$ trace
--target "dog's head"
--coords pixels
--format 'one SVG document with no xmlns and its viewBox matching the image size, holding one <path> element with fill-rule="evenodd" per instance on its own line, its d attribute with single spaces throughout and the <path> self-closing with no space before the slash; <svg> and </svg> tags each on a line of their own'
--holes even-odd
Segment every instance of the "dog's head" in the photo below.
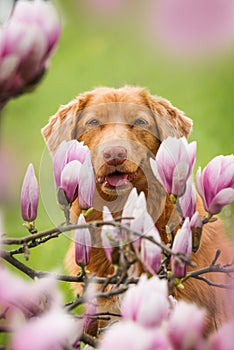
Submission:
<svg viewBox="0 0 234 350">
<path fill-rule="evenodd" d="M 52 155 L 63 140 L 76 139 L 85 143 L 91 149 L 93 165 L 96 177 L 96 184 L 99 195 L 106 200 L 112 200 L 118 196 L 127 195 L 132 187 L 136 187 L 138 191 L 143 191 L 147 194 L 149 190 L 152 174 L 149 164 L 149 158 L 155 156 L 162 140 L 170 136 L 180 137 L 189 135 L 193 123 L 179 110 L 172 106 L 170 102 L 160 97 L 153 97 L 143 88 L 127 86 L 119 89 L 101 87 L 81 95 L 67 105 L 61 107 L 42 130 L 43 135 Z"/>
</svg>

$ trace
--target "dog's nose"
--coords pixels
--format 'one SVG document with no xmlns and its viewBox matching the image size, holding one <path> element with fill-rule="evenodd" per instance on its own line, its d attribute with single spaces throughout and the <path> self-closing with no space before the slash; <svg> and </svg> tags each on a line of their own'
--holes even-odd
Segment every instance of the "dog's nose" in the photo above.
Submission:
<svg viewBox="0 0 234 350">
<path fill-rule="evenodd" d="M 103 150 L 103 157 L 106 164 L 115 166 L 123 164 L 127 157 L 127 151 L 124 147 L 120 146 L 111 146 L 113 147 L 108 147 Z"/>
</svg>

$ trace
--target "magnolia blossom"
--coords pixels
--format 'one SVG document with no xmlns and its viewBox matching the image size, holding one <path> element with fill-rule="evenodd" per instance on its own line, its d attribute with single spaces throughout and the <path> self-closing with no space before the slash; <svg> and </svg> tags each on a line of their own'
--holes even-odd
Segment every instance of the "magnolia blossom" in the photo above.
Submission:
<svg viewBox="0 0 234 350">
<path fill-rule="evenodd" d="M 164 333 L 156 330 L 147 329 L 142 327 L 137 323 L 129 321 L 123 321 L 125 322 L 120 322 L 111 327 L 111 329 L 105 333 L 100 345 L 99 350 L 148 350 L 160 349 L 161 350 L 170 350 L 170 345 Z"/>
<path fill-rule="evenodd" d="M 173 311 L 170 316 L 167 327 L 168 329 L 168 335 L 174 349 L 186 350 L 193 349 L 199 349 L 196 346 L 202 338 L 204 327 L 204 319 L 205 311 L 192 304 L 189 304 L 183 301 L 179 301 L 175 306 Z"/>
<path fill-rule="evenodd" d="M 174 137 L 169 137 L 162 142 L 156 155 L 156 160 L 150 159 L 151 166 L 154 174 L 158 180 L 163 186 L 168 194 L 172 194 L 175 196 L 181 196 L 184 194 L 186 187 L 186 183 L 192 172 L 195 161 L 196 153 L 196 142 L 188 143 L 186 138 L 184 137 L 178 139 Z"/>
<path fill-rule="evenodd" d="M 66 164 L 74 160 L 75 160 L 79 161 L 82 165 L 84 162 L 86 157 L 90 152 L 88 148 L 84 143 L 85 142 L 79 142 L 76 140 L 73 140 L 69 141 L 63 141 L 59 146 L 54 156 L 53 160 L 54 174 L 55 184 L 57 188 L 60 187 L 61 183 L 61 174 Z"/>
<path fill-rule="evenodd" d="M 141 241 L 141 252 L 142 260 L 156 273 L 159 271 L 161 264 L 162 251 L 161 247 L 148 240 L 143 237 Z M 160 235 L 150 215 L 149 214 L 145 216 L 144 227 L 144 232 L 146 237 L 150 237 L 160 244 L 161 240 Z"/>
<path fill-rule="evenodd" d="M 0 29 L 0 101 L 2 104 L 10 98 L 23 92 L 35 84 L 39 81 L 48 65 L 48 59 L 54 49 L 59 37 L 61 29 L 61 25 L 59 17 L 52 3 L 41 0 L 29 1 L 22 0 L 17 2 L 11 16 Z"/>
<path fill-rule="evenodd" d="M 233 333 L 234 327 L 234 320 L 231 321 L 225 324 L 216 332 L 212 335 L 211 336 L 209 340 L 209 349 L 214 350 L 231 350 L 233 349 L 234 339 L 234 331 Z"/>
<path fill-rule="evenodd" d="M 21 211 L 22 217 L 25 221 L 29 222 L 33 222 L 36 218 L 37 217 L 38 201 L 39 201 L 38 184 L 37 179 L 35 175 L 34 168 L 32 164 L 29 164 L 24 178 L 22 187 L 21 192 Z"/>
<path fill-rule="evenodd" d="M 174 253 L 182 253 L 187 255 L 190 256 L 192 252 L 192 234 L 190 226 L 189 218 L 186 218 L 183 225 L 182 226 L 178 231 L 176 234 L 173 244 L 172 249 Z M 172 267 L 172 271 L 175 277 L 180 278 L 184 277 L 186 275 L 187 271 L 187 263 L 180 260 L 175 256 L 172 256 L 171 259 Z"/>
<path fill-rule="evenodd" d="M 62 305 L 61 295 L 57 287 L 57 283 L 55 279 L 49 278 L 38 279 L 38 280 L 28 282 L 23 280 L 19 276 L 14 274 L 10 271 L 0 266 L 0 305 L 12 309 L 16 310 L 17 309 L 22 311 L 26 317 L 30 317 L 35 316 L 45 310 L 49 308 L 53 305 Z"/>
<path fill-rule="evenodd" d="M 112 261 L 112 253 L 115 247 L 116 247 L 120 244 L 119 235 L 116 227 L 108 225 L 103 225 L 102 228 L 101 233 L 102 245 L 104 249 L 107 258 L 111 263 Z M 113 219 L 112 215 L 110 211 L 107 207 L 104 206 L 103 211 L 103 221 L 113 221 Z"/>
<path fill-rule="evenodd" d="M 200 166 L 196 175 L 196 184 L 198 192 L 202 199 L 205 210 L 211 214 L 218 214 L 222 209 L 225 205 L 229 204 L 234 201 L 234 155 L 225 156 L 221 155 L 212 159 L 202 172 Z"/>
<path fill-rule="evenodd" d="M 91 248 L 92 244 L 91 240 L 91 236 L 88 228 L 82 228 L 80 229 L 76 229 L 74 234 L 75 248 L 75 260 L 78 265 L 82 265 L 83 266 L 88 265 L 91 255 Z M 86 225 L 86 222 L 84 217 L 82 213 L 78 219 L 77 225 Z"/>
<path fill-rule="evenodd" d="M 73 317 L 65 312 L 64 308 L 56 307 L 43 314 L 39 317 L 30 319 L 25 325 L 19 325 L 18 329 L 13 335 L 11 342 L 11 350 L 45 350 L 52 349 L 61 350 L 65 348 L 70 348 L 75 341 L 80 337 L 82 330 L 82 325 Z"/>
<path fill-rule="evenodd" d="M 92 207 L 94 194 L 95 190 L 95 178 L 92 164 L 90 151 L 88 147 L 82 142 L 78 142 L 77 140 L 72 140 L 67 142 L 63 141 L 58 148 L 53 159 L 54 173 L 55 184 L 57 188 L 62 187 L 66 194 L 68 202 L 72 203 L 78 195 L 78 203 L 81 209 L 88 209 Z"/>
<path fill-rule="evenodd" d="M 124 297 L 121 307 L 121 312 L 124 320 L 131 320 L 136 322 L 140 324 L 141 326 L 149 328 L 160 326 L 163 320 L 168 316 L 169 306 L 167 294 L 167 280 L 161 280 L 156 276 L 155 276 L 148 280 L 145 275 L 142 275 L 137 285 L 129 288 Z"/>
</svg>

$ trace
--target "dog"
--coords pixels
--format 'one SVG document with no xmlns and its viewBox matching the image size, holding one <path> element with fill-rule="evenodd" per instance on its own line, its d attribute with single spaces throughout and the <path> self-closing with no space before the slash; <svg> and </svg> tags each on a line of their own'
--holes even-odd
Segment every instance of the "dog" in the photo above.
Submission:
<svg viewBox="0 0 234 350">
<path fill-rule="evenodd" d="M 135 187 L 139 193 L 144 191 L 147 201 L 147 208 L 154 221 L 164 243 L 169 243 L 165 228 L 168 223 L 178 220 L 172 204 L 164 190 L 153 174 L 150 165 L 150 157 L 155 157 L 161 142 L 169 136 L 178 137 L 188 137 L 192 128 L 192 121 L 166 99 L 153 96 L 144 88 L 125 86 L 118 89 L 103 87 L 96 88 L 92 91 L 83 93 L 66 105 L 61 107 L 44 128 L 42 132 L 49 149 L 53 155 L 61 142 L 76 139 L 85 143 L 91 150 L 93 166 L 96 178 L 96 191 L 94 199 L 94 210 L 88 217 L 88 221 L 102 220 L 103 205 L 107 205 L 114 217 L 120 217 L 131 188 Z M 190 278 L 184 284 L 184 289 L 176 289 L 175 294 L 176 298 L 195 303 L 206 310 L 205 329 L 205 334 L 209 334 L 233 316 L 234 306 L 234 297 L 230 290 L 211 286 L 198 279 Z M 218 248 L 222 253 L 218 262 L 223 265 L 232 262 L 233 250 L 223 231 L 222 223 L 219 218 L 216 222 L 205 225 L 203 230 L 199 250 L 192 255 L 192 260 L 196 265 L 196 269 L 204 268 L 211 264 Z M 91 260 L 87 268 L 90 273 L 103 277 L 113 275 L 114 268 L 106 257 L 98 235 L 96 245 L 92 249 Z M 75 263 L 73 241 L 66 257 L 66 265 L 71 275 L 77 275 L 79 268 Z M 117 311 L 119 306 L 117 298 L 100 299 L 99 304 L 100 311 Z M 231 282 L 226 274 L 209 273 L 204 276 L 215 284 L 226 284 Z M 72 218 L 75 223 L 80 213 L 78 201 L 74 201 L 71 212 Z M 206 215 L 199 197 L 197 201 L 197 209 L 202 217 Z M 76 294 L 83 293 L 81 284 L 74 284 Z M 137 266 L 132 274 L 138 275 L 143 271 Z"/>
</svg>

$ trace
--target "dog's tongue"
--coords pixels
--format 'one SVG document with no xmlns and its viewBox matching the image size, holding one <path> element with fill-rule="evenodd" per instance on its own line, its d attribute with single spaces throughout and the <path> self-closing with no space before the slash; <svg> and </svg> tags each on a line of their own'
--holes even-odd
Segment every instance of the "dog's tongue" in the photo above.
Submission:
<svg viewBox="0 0 234 350">
<path fill-rule="evenodd" d="M 119 174 L 115 175 L 111 175 L 106 177 L 106 180 L 110 186 L 115 187 L 121 186 L 125 184 L 128 178 L 128 174 Z"/>
</svg>

